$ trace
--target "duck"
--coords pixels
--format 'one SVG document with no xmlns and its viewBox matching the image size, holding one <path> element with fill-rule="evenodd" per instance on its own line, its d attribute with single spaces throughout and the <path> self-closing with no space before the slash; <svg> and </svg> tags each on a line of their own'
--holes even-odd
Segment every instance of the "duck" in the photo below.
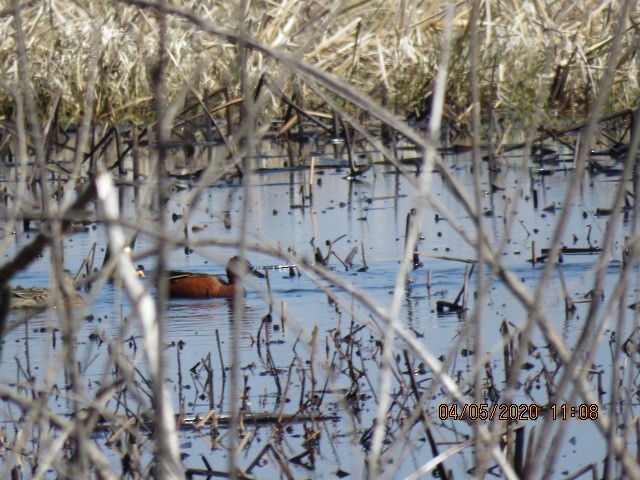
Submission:
<svg viewBox="0 0 640 480">
<path fill-rule="evenodd" d="M 53 298 L 52 292 L 49 288 L 39 287 L 34 287 L 26 288 L 19 286 L 10 290 L 9 301 L 10 307 L 14 309 L 43 309 L 52 306 Z M 84 300 L 81 294 L 75 291 L 74 277 L 71 271 L 65 269 L 64 274 L 64 282 L 74 290 L 75 294 L 71 300 L 71 306 L 80 307 L 84 305 Z"/>
<path fill-rule="evenodd" d="M 219 276 L 205 273 L 191 272 L 172 270 L 168 272 L 169 286 L 169 294 L 170 298 L 186 298 L 197 299 L 220 298 L 231 298 L 235 296 L 238 289 L 242 289 L 241 295 L 245 294 L 244 288 L 236 282 L 240 271 L 243 269 L 248 273 L 262 279 L 266 276 L 257 270 L 247 259 L 239 256 L 235 256 L 229 259 L 226 267 L 227 281 Z"/>
</svg>

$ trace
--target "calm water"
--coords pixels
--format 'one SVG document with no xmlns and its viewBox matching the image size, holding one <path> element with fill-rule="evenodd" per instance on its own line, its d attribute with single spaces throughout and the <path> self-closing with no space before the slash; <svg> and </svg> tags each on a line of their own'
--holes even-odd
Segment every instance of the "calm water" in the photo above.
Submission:
<svg viewBox="0 0 640 480">
<path fill-rule="evenodd" d="M 299 189 L 307 181 L 309 172 L 269 171 L 255 174 L 248 220 L 250 241 L 295 248 L 299 256 L 313 259 L 312 238 L 326 255 L 325 241 L 344 236 L 332 248 L 343 259 L 355 245 L 359 250 L 354 260 L 355 269 L 346 271 L 334 256 L 329 264 L 340 277 L 370 294 L 380 305 L 389 307 L 404 243 L 406 216 L 417 200 L 410 184 L 391 167 L 378 165 L 357 182 L 344 180 L 347 170 L 328 169 L 316 174 L 312 207 L 291 209 L 291 204 L 301 204 Z M 310 390 L 309 371 L 312 331 L 317 328 L 317 348 L 314 359 L 318 390 L 325 391 L 319 413 L 336 413 L 340 419 L 315 425 L 321 431 L 313 464 L 305 458 L 306 466 L 289 463 L 295 478 L 335 478 L 338 468 L 357 478 L 363 477 L 365 453 L 363 443 L 375 415 L 376 401 L 360 401 L 357 414 L 344 402 L 345 390 L 350 387 L 346 357 L 335 356 L 334 333 L 348 334 L 352 317 L 348 310 L 338 314 L 321 288 L 304 276 L 290 277 L 286 270 L 270 270 L 271 289 L 277 304 L 286 303 L 286 323 L 276 314 L 270 329 L 270 351 L 283 385 L 291 378 L 284 411 L 291 414 L 297 410 L 305 374 L 305 394 Z M 547 177 L 531 176 L 527 167 L 503 167 L 498 180 L 506 189 L 483 196 L 483 209 L 494 213 L 483 220 L 496 245 L 504 244 L 503 262 L 534 291 L 543 266 L 529 264 L 532 240 L 538 249 L 548 247 L 558 213 L 542 210 L 553 203 L 560 210 L 572 171 L 559 171 Z M 210 402 L 202 396 L 204 379 L 188 371 L 209 354 L 214 367 L 214 397 L 217 411 L 228 412 L 216 337 L 218 331 L 226 367 L 231 361 L 233 305 L 230 300 L 170 301 L 166 310 L 167 380 L 177 411 L 181 405 L 188 414 L 207 413 Z M 413 271 L 402 306 L 401 320 L 436 357 L 455 358 L 450 374 L 469 372 L 475 359 L 462 353 L 475 347 L 464 342 L 454 346 L 465 323 L 454 315 L 440 316 L 435 312 L 438 299 L 453 302 L 461 287 L 466 264 L 422 256 L 423 266 Z M 183 219 L 171 220 L 190 206 L 189 238 L 194 241 L 238 239 L 243 197 L 249 192 L 237 182 L 219 184 L 206 188 L 199 204 L 190 205 L 193 191 L 185 180 L 162 212 L 150 212 L 143 227 L 154 229 L 154 215 L 165 214 L 172 237 L 183 238 Z M 77 333 L 87 392 L 93 392 L 112 373 L 105 369 L 109 340 L 141 335 L 137 323 L 125 321 L 131 316 L 129 299 L 113 283 L 84 294 L 93 301 L 81 314 L 93 316 L 82 322 Z M 21 370 L 29 365 L 37 383 L 44 381 L 60 348 L 60 336 L 43 327 L 57 324 L 56 312 L 47 312 L 9 333 L 4 339 L 0 380 L 4 384 L 25 382 Z M 277 412 L 276 386 L 265 359 L 265 345 L 259 352 L 255 341 L 264 315 L 268 313 L 268 296 L 264 280 L 250 282 L 240 340 L 241 364 L 250 384 L 249 403 L 251 412 Z M 584 247 L 600 243 L 610 217 L 594 215 L 597 208 L 610 208 L 619 180 L 603 176 L 587 176 L 575 204 L 563 244 Z M 496 384 L 504 387 L 500 325 L 503 319 L 521 326 L 527 314 L 500 282 L 494 280 L 483 311 L 485 351 L 490 351 Z M 559 446 L 563 473 L 603 459 L 606 443 L 592 421 L 569 420 L 567 433 Z M 474 259 L 475 252 L 446 220 L 436 221 L 436 209 L 429 206 L 420 221 L 420 251 Z M 183 248 L 169 252 L 170 268 L 223 274 L 226 261 L 235 250 L 209 245 L 186 255 Z M 554 273 L 552 287 L 545 296 L 545 307 L 567 345 L 573 345 L 579 336 L 588 305 L 578 305 L 576 314 L 566 319 L 559 277 Z M 387 477 L 402 478 L 432 458 L 422 427 L 415 427 L 386 471 Z M 95 242 L 99 264 L 105 248 L 105 231 L 102 225 L 90 225 L 88 229 L 64 238 L 66 266 L 75 272 Z M 208 434 L 183 430 L 180 437 L 188 468 L 205 468 L 199 456 L 204 455 L 215 469 L 226 470 L 226 450 L 211 448 Z M 580 297 L 591 289 L 597 255 L 565 255 L 562 268 L 572 297 Z M 472 429 L 463 422 L 437 420 L 438 405 L 447 400 L 438 389 L 428 407 L 441 453 L 456 442 L 465 441 Z M 377 335 L 365 328 L 355 336 L 360 342 L 357 366 L 368 373 L 359 384 L 367 396 L 378 383 Z M 437 173 L 433 177 L 432 194 L 469 233 L 474 233 L 473 223 Z M 14 284 L 48 286 L 50 263 L 48 252 L 15 279 Z M 239 460 L 246 467 L 273 436 L 271 426 L 249 427 L 250 441 Z M 303 452 L 304 423 L 294 423 L 280 447 L 280 454 L 289 459 Z M 456 179 L 471 190 L 474 182 L 469 157 L 452 155 L 444 160 L 454 169 Z M 607 275 L 607 289 L 618 279 L 621 244 L 630 230 L 629 222 L 622 222 L 616 232 L 616 246 Z M 467 448 L 444 464 L 458 476 L 473 466 L 473 449 Z M 132 187 L 121 187 L 122 217 L 133 221 L 138 203 Z M 596 358 L 596 368 L 604 370 L 605 390 L 609 390 L 611 353 L 606 340 Z M 256 478 L 278 478 L 279 467 L 271 456 L 252 471 Z M 8 259 L 34 235 L 19 231 L 10 240 L 1 257 Z M 520 388 L 515 401 L 545 403 L 546 392 L 535 389 L 529 397 Z M 278 265 L 283 261 L 252 252 L 248 257 L 255 266 Z M 123 342 L 124 352 L 134 358 L 141 355 L 142 339 Z M 155 240 L 141 233 L 135 246 L 138 252 L 152 248 Z M 0 402 L 1 419 L 9 426 L 17 411 Z M 523 382 L 539 372 L 541 363 L 530 355 L 534 368 L 520 377 Z M 415 375 L 422 387 L 433 383 L 429 371 Z M 541 360 L 549 365 L 549 353 L 539 333 Z M 532 208 L 531 185 L 539 191 L 539 208 Z M 505 233 L 505 214 L 515 213 L 517 219 Z M 68 407 L 62 396 L 52 401 L 63 414 Z M 176 341 L 185 342 L 179 355 L 182 368 L 178 372 Z M 148 271 L 154 271 L 154 258 L 141 259 Z M 63 372 L 58 372 L 55 381 L 61 389 L 66 383 Z M 230 212 L 231 228 L 224 228 L 224 211 Z M 362 244 L 368 270 L 357 272 L 362 265 Z M 635 293 L 629 290 L 625 305 L 633 302 Z M 13 312 L 10 320 L 18 320 L 24 312 Z M 427 272 L 431 273 L 431 288 L 427 289 Z M 491 190 L 484 171 L 484 189 Z M 182 397 L 179 393 L 179 372 L 182 376 Z M 104 452 L 115 448 L 100 444 Z M 204 228 L 192 232 L 193 224 Z M 114 468 L 120 468 L 114 453 Z M 356 312 L 364 310 L 354 302 Z M 525 422 L 528 430 L 535 422 Z"/>
</svg>

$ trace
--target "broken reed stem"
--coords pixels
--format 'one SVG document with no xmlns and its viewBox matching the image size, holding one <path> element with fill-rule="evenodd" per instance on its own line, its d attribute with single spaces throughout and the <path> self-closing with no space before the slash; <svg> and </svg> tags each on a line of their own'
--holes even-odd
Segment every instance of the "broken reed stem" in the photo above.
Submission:
<svg viewBox="0 0 640 480">
<path fill-rule="evenodd" d="M 268 295 L 269 301 L 269 313 L 271 313 L 273 309 L 274 301 L 271 286 L 269 271 L 269 269 L 265 269 L 265 275 L 267 286 Z"/>
<path fill-rule="evenodd" d="M 270 315 L 268 314 L 262 318 L 261 323 L 264 329 L 265 333 L 265 344 L 268 346 L 270 342 L 270 329 L 268 323 Z"/>
<path fill-rule="evenodd" d="M 276 403 L 280 403 L 282 396 L 282 389 L 278 372 L 278 369 L 275 364 L 271 351 L 270 346 L 270 342 L 268 342 L 266 346 L 267 354 L 267 362 L 269 367 L 269 371 L 274 379 L 275 384 L 276 388 Z"/>
<path fill-rule="evenodd" d="M 205 381 L 205 384 L 208 390 L 209 406 L 210 411 L 214 410 L 214 372 L 211 359 L 211 353 L 209 352 L 204 362 L 205 370 L 207 373 L 207 377 Z"/>
<path fill-rule="evenodd" d="M 323 402 L 325 393 L 327 392 L 328 388 L 328 384 L 330 380 L 330 376 L 328 374 L 325 379 L 325 382 L 322 389 L 320 397 L 318 401 L 318 406 L 321 406 Z M 334 351 L 332 360 L 331 361 L 330 365 L 335 365 L 335 360 L 337 355 L 337 351 Z M 327 347 L 326 351 L 328 352 L 329 348 Z"/>
<path fill-rule="evenodd" d="M 299 401 L 299 405 L 298 403 L 299 408 L 303 408 L 304 404 L 305 404 L 304 399 L 305 395 L 306 377 L 307 377 L 306 372 L 304 368 L 300 368 L 301 384 Z"/>
<path fill-rule="evenodd" d="M 356 173 L 356 169 L 353 157 L 352 147 L 351 144 L 351 140 L 347 126 L 341 116 L 338 117 L 344 134 L 344 139 L 347 151 L 348 160 L 350 167 L 350 175 L 355 178 Z"/>
<path fill-rule="evenodd" d="M 270 442 L 264 445 L 264 446 L 258 453 L 252 462 L 251 461 L 248 467 L 247 466 L 246 472 L 250 474 L 252 470 L 256 467 L 267 452 L 273 448 Z"/>
<path fill-rule="evenodd" d="M 464 283 L 462 291 L 462 303 L 463 311 L 467 308 L 467 300 L 469 289 L 469 280 L 474 267 L 475 263 L 471 265 L 471 269 L 465 267 Z M 457 301 L 454 303 L 458 303 Z"/>
<path fill-rule="evenodd" d="M 287 374 L 287 379 L 283 393 L 283 398 L 287 399 L 288 397 L 289 391 L 292 384 L 292 375 L 294 367 L 296 363 L 297 358 L 294 357 L 290 363 Z M 279 407 L 277 415 L 278 419 L 277 420 L 278 430 L 280 430 L 281 425 L 284 412 L 284 408 L 287 402 L 280 402 L 278 406 Z"/>
<path fill-rule="evenodd" d="M 259 358 L 262 358 L 261 347 L 261 339 L 262 331 L 265 326 L 264 318 L 260 321 L 258 329 L 256 342 L 257 348 L 257 353 Z"/>
<path fill-rule="evenodd" d="M 183 382 L 181 364 L 181 357 L 180 353 L 185 343 L 180 339 L 176 344 L 177 367 L 178 373 L 178 398 L 179 412 L 181 413 L 185 411 L 185 404 L 183 392 Z"/>
<path fill-rule="evenodd" d="M 301 87 L 299 79 L 296 80 L 294 87 L 294 98 L 300 106 L 301 111 L 305 111 L 306 105 L 304 88 Z M 297 123 L 298 129 L 298 138 L 301 146 L 305 138 L 304 123 L 301 118 Z"/>
<path fill-rule="evenodd" d="M 215 331 L 217 347 L 218 347 L 219 357 L 221 365 L 222 376 L 223 380 L 226 380 L 226 370 L 222 353 L 220 340 L 218 328 Z"/>
<path fill-rule="evenodd" d="M 405 231 L 405 249 L 409 239 L 410 231 L 412 224 L 413 220 L 417 214 L 417 210 L 413 207 L 407 214 L 406 218 Z M 414 269 L 418 268 L 421 264 L 419 258 L 419 253 L 417 249 L 417 239 L 413 244 L 414 246 L 412 260 L 412 265 Z M 420 236 L 416 229 L 416 235 L 419 240 L 419 236 Z"/>
<path fill-rule="evenodd" d="M 317 325 L 315 325 L 312 332 L 311 339 L 311 350 L 309 367 L 310 371 L 311 379 L 311 391 L 310 398 L 313 398 L 315 395 L 315 390 L 317 382 L 315 371 L 315 357 L 317 346 L 318 334 L 319 330 Z"/>
<path fill-rule="evenodd" d="M 532 241 L 531 244 L 531 260 L 532 266 L 535 266 L 536 260 L 536 256 L 535 241 Z"/>
<path fill-rule="evenodd" d="M 282 330 L 283 334 L 286 334 L 286 329 L 287 309 L 287 305 L 286 301 L 282 300 L 281 303 L 281 322 Z"/>
<path fill-rule="evenodd" d="M 565 304 L 565 312 L 567 316 L 576 309 L 571 297 L 569 294 L 568 290 L 564 276 L 563 270 L 558 264 L 558 268 L 557 268 L 562 290 L 563 292 Z"/>
<path fill-rule="evenodd" d="M 511 427 L 509 424 L 508 429 L 512 428 L 515 434 L 514 444 L 513 461 L 513 467 L 519 478 L 523 478 L 525 472 L 524 467 L 525 443 L 525 425 L 522 424 Z"/>
<path fill-rule="evenodd" d="M 242 399 L 240 410 L 240 412 L 246 412 L 247 410 L 247 405 L 249 388 L 248 383 L 248 373 L 245 371 L 243 375 L 243 386 L 242 395 L 241 399 Z M 241 449 L 238 450 L 241 451 Z"/>
<path fill-rule="evenodd" d="M 415 407 L 420 413 L 420 418 L 427 437 L 432 454 L 435 459 L 439 454 L 437 444 L 432 434 L 426 414 L 422 406 L 422 400 L 416 384 L 412 365 L 407 350 L 403 350 L 405 365 L 410 380 L 411 390 L 415 398 Z M 449 477 L 441 461 L 436 468 L 438 478 L 447 480 Z"/>
<path fill-rule="evenodd" d="M 118 173 L 121 178 L 125 174 L 124 166 L 124 162 L 120 161 L 122 154 L 121 155 L 122 149 L 122 141 L 119 126 L 115 126 L 114 129 L 116 144 L 116 154 L 118 169 Z"/>
<path fill-rule="evenodd" d="M 135 191 L 137 194 L 138 188 L 138 184 L 140 177 L 140 171 L 139 148 L 138 144 L 139 140 L 138 128 L 135 124 L 131 129 L 132 141 L 132 146 L 131 144 L 132 152 L 133 176 L 134 183 L 136 182 Z"/>
<path fill-rule="evenodd" d="M 463 279 L 463 285 L 456 298 L 453 303 L 456 305 L 460 305 L 460 301 L 462 298 L 462 305 L 465 306 L 466 304 L 466 297 L 468 289 L 468 283 L 471 276 L 473 272 L 475 267 L 475 263 L 472 263 L 471 268 L 465 267 L 465 271 Z"/>
<path fill-rule="evenodd" d="M 93 269 L 94 262 L 96 249 L 97 245 L 97 242 L 94 242 L 90 248 L 88 254 L 84 257 L 76 275 L 74 277 L 74 281 L 81 274 L 84 269 L 85 272 L 85 276 L 89 276 Z"/>
</svg>

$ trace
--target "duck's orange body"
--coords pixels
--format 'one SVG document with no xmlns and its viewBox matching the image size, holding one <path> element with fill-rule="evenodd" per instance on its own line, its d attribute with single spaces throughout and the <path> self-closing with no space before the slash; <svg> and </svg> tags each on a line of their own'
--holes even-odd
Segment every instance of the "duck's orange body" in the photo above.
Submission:
<svg viewBox="0 0 640 480">
<path fill-rule="evenodd" d="M 169 296 L 172 298 L 191 298 L 195 299 L 212 298 L 230 298 L 235 296 L 238 289 L 244 288 L 236 282 L 237 278 L 243 268 L 246 272 L 261 278 L 265 275 L 257 271 L 247 260 L 241 257 L 235 256 L 230 259 L 226 269 L 228 280 L 222 278 L 211 274 L 192 272 L 174 271 L 169 271 Z M 243 289 L 241 295 L 245 293 Z"/>
<path fill-rule="evenodd" d="M 173 298 L 217 298 L 234 297 L 236 287 L 221 278 L 214 275 L 207 274 L 176 271 L 169 271 L 169 295 Z"/>
</svg>

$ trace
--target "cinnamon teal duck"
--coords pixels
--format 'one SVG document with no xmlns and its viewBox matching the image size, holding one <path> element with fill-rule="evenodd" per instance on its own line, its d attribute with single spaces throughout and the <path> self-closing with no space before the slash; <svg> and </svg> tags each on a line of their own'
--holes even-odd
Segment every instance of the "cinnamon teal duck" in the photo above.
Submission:
<svg viewBox="0 0 640 480">
<path fill-rule="evenodd" d="M 234 256 L 229 260 L 226 268 L 227 280 L 218 276 L 204 273 L 177 271 L 169 271 L 169 296 L 172 298 L 190 298 L 194 299 L 213 298 L 229 298 L 234 297 L 237 289 L 242 287 L 236 281 L 242 268 L 247 273 L 251 274 L 259 278 L 263 278 L 266 276 L 257 270 L 251 265 L 249 261 L 242 257 Z M 240 294 L 245 295 L 244 288 Z"/>
</svg>

